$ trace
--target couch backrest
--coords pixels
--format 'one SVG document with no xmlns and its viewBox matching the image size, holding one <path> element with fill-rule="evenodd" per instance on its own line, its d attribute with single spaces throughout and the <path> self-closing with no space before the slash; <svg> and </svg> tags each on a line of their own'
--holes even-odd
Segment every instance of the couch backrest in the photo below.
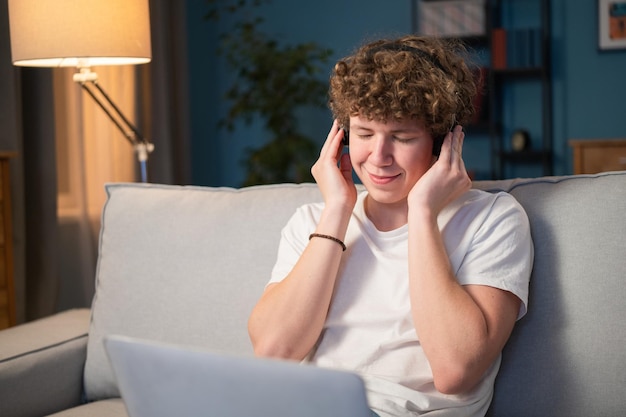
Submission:
<svg viewBox="0 0 626 417">
<path fill-rule="evenodd" d="M 105 186 L 108 197 L 103 210 L 98 263 L 96 275 L 96 292 L 92 306 L 92 317 L 85 370 L 85 387 L 88 400 L 120 396 L 101 342 L 105 334 L 118 334 L 205 348 L 237 354 L 251 354 L 252 350 L 247 334 L 247 318 L 268 280 L 275 258 L 281 229 L 298 206 L 311 201 L 321 201 L 321 196 L 315 184 L 265 186 L 240 189 L 134 184 L 113 184 Z"/>
<path fill-rule="evenodd" d="M 524 207 L 529 217 L 535 249 L 535 262 L 531 279 L 528 315 L 519 321 L 505 349 L 490 416 L 622 416 L 626 407 L 626 172 L 594 175 L 507 181 L 494 183 L 480 183 L 479 187 L 493 191 L 501 189 L 510 192 Z"/>
<path fill-rule="evenodd" d="M 315 185 L 273 185 L 241 189 L 130 184 L 107 185 L 108 198 L 103 213 L 99 256 L 85 376 L 86 392 L 89 400 L 118 396 L 118 391 L 102 346 L 104 334 L 121 334 L 241 354 L 252 354 L 245 326 L 250 310 L 262 292 L 274 262 L 281 229 L 298 205 L 322 199 Z M 528 315 L 519 322 L 505 351 L 491 416 L 548 415 L 552 416 L 613 415 L 626 408 L 626 398 L 622 393 L 626 385 L 626 327 L 621 323 L 626 314 L 625 257 L 626 215 L 626 172 L 591 176 L 561 177 L 475 183 L 476 188 L 508 191 L 522 203 L 530 218 L 536 253 Z"/>
</svg>

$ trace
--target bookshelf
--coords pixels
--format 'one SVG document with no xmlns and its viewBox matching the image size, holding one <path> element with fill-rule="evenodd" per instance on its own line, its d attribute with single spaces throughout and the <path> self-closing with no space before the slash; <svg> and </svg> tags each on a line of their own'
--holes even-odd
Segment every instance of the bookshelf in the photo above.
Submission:
<svg viewBox="0 0 626 417">
<path fill-rule="evenodd" d="M 474 50 L 487 52 L 485 95 L 482 100 L 486 110 L 473 125 L 467 126 L 468 132 L 484 132 L 488 135 L 492 178 L 497 179 L 518 176 L 519 168 L 523 167 L 531 175 L 552 175 L 552 95 L 550 45 L 551 33 L 550 1 L 542 0 L 411 0 L 413 5 L 413 31 L 419 34 L 459 38 Z M 521 130 L 530 132 L 529 148 L 515 150 L 511 143 L 513 133 Z M 522 90 L 525 94 L 532 91 L 521 105 L 515 102 L 515 90 Z M 516 117 L 514 113 L 534 113 L 532 117 Z M 450 26 L 450 21 L 456 21 L 458 26 Z M 458 15 L 465 16 L 459 24 Z"/>
<path fill-rule="evenodd" d="M 552 175 L 552 98 L 550 44 L 550 2 L 542 0 L 488 0 L 486 4 L 487 10 L 487 28 L 491 58 L 488 84 L 489 106 L 489 131 L 492 154 L 492 178 L 497 179 L 518 176 L 516 168 L 522 165 L 533 170 L 533 175 Z M 529 148 L 519 150 L 515 150 L 511 144 L 511 137 L 516 130 L 532 131 Z M 515 110 L 511 92 L 517 89 L 533 90 L 524 106 L 520 106 Z M 510 115 L 515 111 L 534 111 L 539 115 L 533 120 L 520 122 Z M 524 12 L 525 21 L 516 22 L 514 18 L 518 7 L 526 8 Z"/>
</svg>

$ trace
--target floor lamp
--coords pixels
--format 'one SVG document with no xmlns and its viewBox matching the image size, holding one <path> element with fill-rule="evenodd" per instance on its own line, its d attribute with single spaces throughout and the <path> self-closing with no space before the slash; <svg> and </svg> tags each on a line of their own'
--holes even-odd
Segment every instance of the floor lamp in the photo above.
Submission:
<svg viewBox="0 0 626 417">
<path fill-rule="evenodd" d="M 148 0 L 8 0 L 12 60 L 14 65 L 36 67 L 75 67 L 74 81 L 96 102 L 134 148 L 140 168 L 142 181 L 147 182 L 147 159 L 154 148 L 153 144 L 146 140 L 136 127 L 121 111 L 99 84 L 97 74 L 90 69 L 95 66 L 110 65 L 133 65 L 146 63 L 151 60 L 151 49 L 149 7 Z"/>
</svg>

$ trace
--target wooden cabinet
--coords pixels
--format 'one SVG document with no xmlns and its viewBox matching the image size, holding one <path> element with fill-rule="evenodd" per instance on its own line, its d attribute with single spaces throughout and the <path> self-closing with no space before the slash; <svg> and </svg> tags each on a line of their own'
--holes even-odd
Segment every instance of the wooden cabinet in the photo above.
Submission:
<svg viewBox="0 0 626 417">
<path fill-rule="evenodd" d="M 11 202 L 9 168 L 9 160 L 16 154 L 9 152 L 0 152 L 0 330 L 15 325 L 16 319 L 14 280 L 13 238 L 12 227 Z"/>
<path fill-rule="evenodd" d="M 570 140 L 569 144 L 573 149 L 573 168 L 574 174 L 591 174 L 601 172 L 626 170 L 626 139 L 612 139 L 608 140 Z"/>
</svg>

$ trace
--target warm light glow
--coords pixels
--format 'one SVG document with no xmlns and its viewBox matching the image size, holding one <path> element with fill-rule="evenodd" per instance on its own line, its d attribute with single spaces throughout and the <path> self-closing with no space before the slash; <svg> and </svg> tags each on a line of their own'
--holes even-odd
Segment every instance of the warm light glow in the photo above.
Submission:
<svg viewBox="0 0 626 417">
<path fill-rule="evenodd" d="M 102 65 L 122 65 L 148 63 L 151 58 L 151 48 L 148 0 L 8 0 L 9 12 L 11 47 L 13 64 L 19 66 L 58 67 L 86 67 Z"/>
</svg>

